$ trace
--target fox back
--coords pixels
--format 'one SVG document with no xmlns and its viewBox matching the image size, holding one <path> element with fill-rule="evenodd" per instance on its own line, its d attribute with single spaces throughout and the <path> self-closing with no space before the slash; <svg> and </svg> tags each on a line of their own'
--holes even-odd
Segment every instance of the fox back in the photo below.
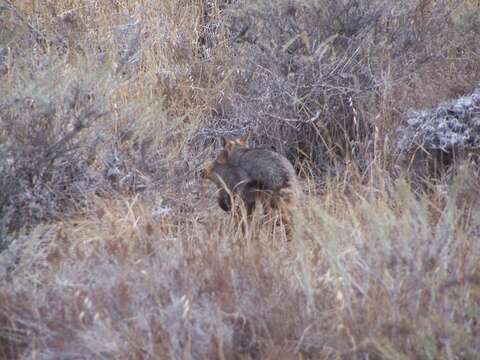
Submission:
<svg viewBox="0 0 480 360">
<path fill-rule="evenodd" d="M 230 164 L 237 166 L 244 170 L 253 181 L 255 181 L 262 190 L 273 190 L 285 188 L 298 188 L 298 183 L 295 171 L 289 160 L 282 155 L 268 148 L 249 148 L 245 138 L 241 137 L 234 140 L 222 140 L 225 150 L 228 154 L 228 160 Z"/>
</svg>

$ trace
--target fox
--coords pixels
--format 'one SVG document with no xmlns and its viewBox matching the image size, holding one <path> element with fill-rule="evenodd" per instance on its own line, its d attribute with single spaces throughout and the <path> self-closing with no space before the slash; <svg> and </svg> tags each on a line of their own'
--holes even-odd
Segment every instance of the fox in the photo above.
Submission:
<svg viewBox="0 0 480 360">
<path fill-rule="evenodd" d="M 288 190 L 293 195 L 299 195 L 299 185 L 295 170 L 292 164 L 287 158 L 270 148 L 249 148 L 246 136 L 242 136 L 236 139 L 230 141 L 222 136 L 221 141 L 222 145 L 227 154 L 228 162 L 233 166 L 240 167 L 261 190 L 272 191 Z"/>
<path fill-rule="evenodd" d="M 251 184 L 258 190 L 270 195 L 270 205 L 272 209 L 279 209 L 287 234 L 287 238 L 293 231 L 292 210 L 297 204 L 301 193 L 299 184 L 294 167 L 287 158 L 270 148 L 249 148 L 247 136 L 242 136 L 236 139 L 229 140 L 224 137 L 220 139 L 229 164 L 234 167 L 242 169 L 248 177 Z"/>
<path fill-rule="evenodd" d="M 218 189 L 217 202 L 220 208 L 226 212 L 231 212 L 237 219 L 241 218 L 241 208 L 235 205 L 243 205 L 246 211 L 247 218 L 251 216 L 256 206 L 258 193 L 257 194 L 258 185 L 248 175 L 246 171 L 239 167 L 231 164 L 228 160 L 228 151 L 222 150 L 218 155 L 215 160 L 207 164 L 202 173 L 202 177 L 207 179 L 214 183 Z"/>
</svg>

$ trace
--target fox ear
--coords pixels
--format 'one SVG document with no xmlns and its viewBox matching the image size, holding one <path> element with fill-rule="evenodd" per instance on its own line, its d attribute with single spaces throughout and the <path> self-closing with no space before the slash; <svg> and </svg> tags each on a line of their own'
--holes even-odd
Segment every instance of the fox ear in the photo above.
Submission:
<svg viewBox="0 0 480 360">
<path fill-rule="evenodd" d="M 236 141 L 239 145 L 246 148 L 247 146 L 248 148 L 248 142 L 247 135 L 243 135 L 239 137 Z"/>
<path fill-rule="evenodd" d="M 222 147 L 230 153 L 235 149 L 235 141 L 229 140 L 222 136 L 221 139 L 221 143 Z"/>
<path fill-rule="evenodd" d="M 234 150 L 236 146 L 235 143 L 235 141 L 228 141 L 228 142 L 226 146 L 227 147 L 225 147 L 228 152 L 228 153 L 232 153 Z"/>
<path fill-rule="evenodd" d="M 231 153 L 235 150 L 236 144 L 236 140 L 228 140 L 223 137 L 221 139 L 222 145 L 224 149 L 225 150 L 229 153 Z"/>
<path fill-rule="evenodd" d="M 228 159 L 228 152 L 226 150 L 222 150 L 217 157 L 216 161 L 220 164 L 226 164 Z"/>
</svg>

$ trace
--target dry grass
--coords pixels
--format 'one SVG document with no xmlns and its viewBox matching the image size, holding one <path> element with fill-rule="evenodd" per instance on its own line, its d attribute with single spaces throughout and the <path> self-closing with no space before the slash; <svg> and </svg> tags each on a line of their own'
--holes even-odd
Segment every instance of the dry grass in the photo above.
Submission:
<svg viewBox="0 0 480 360">
<path fill-rule="evenodd" d="M 465 214 L 465 202 L 457 189 L 467 189 L 468 181 L 479 181 L 466 174 L 454 186 L 452 195 L 440 197 L 435 203 L 428 196 L 415 196 L 404 181 L 399 181 L 388 195 L 371 195 L 353 202 L 345 200 L 342 207 L 331 208 L 312 196 L 297 215 L 295 241 L 286 244 L 260 226 L 252 230 L 246 240 L 230 220 L 212 214 L 200 221 L 195 213 L 182 217 L 153 218 L 151 206 L 137 199 L 126 198 L 110 201 L 95 199 L 83 215 L 46 227 L 39 227 L 9 250 L 17 260 L 15 269 L 8 271 L 2 287 L 2 340 L 4 352 L 17 351 L 24 358 L 74 357 L 143 358 L 171 357 L 216 358 L 292 358 L 301 355 L 308 358 L 362 357 L 387 358 L 438 358 L 456 353 L 471 359 L 479 350 L 476 334 L 479 328 L 476 322 L 480 305 L 480 251 L 478 239 L 478 216 Z"/>
<path fill-rule="evenodd" d="M 480 351 L 478 340 L 480 308 L 480 201 L 478 169 L 465 158 L 433 175 L 422 168 L 422 183 L 414 182 L 418 167 L 403 164 L 395 150 L 395 130 L 409 107 L 425 107 L 471 91 L 480 81 L 478 7 L 473 1 L 361 1 L 298 1 L 243 2 L 190 0 L 174 1 L 0 1 L 0 357 L 26 359 L 93 358 L 298 359 L 474 359 Z M 196 174 L 203 162 L 211 158 L 217 135 L 233 135 L 247 131 L 254 143 L 272 145 L 295 161 L 305 192 L 304 200 L 295 213 L 295 239 L 285 243 L 282 226 L 266 226 L 259 217 L 245 236 L 233 220 L 216 207 L 212 187 L 199 181 Z"/>
</svg>

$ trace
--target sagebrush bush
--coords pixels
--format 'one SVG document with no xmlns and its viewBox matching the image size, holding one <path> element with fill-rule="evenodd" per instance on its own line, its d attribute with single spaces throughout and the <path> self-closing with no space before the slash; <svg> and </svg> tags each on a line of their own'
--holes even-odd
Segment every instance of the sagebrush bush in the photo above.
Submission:
<svg viewBox="0 0 480 360">
<path fill-rule="evenodd" d="M 1 131 L 0 183 L 3 187 L 0 195 L 1 235 L 46 221 L 55 220 L 78 211 L 85 197 L 95 193 L 104 195 L 113 191 L 136 193 L 144 191 L 158 180 L 166 182 L 166 176 L 185 166 L 181 151 L 191 126 L 185 111 L 176 109 L 184 101 L 190 101 L 190 85 L 181 83 L 192 81 L 190 72 L 196 46 L 182 37 L 187 34 L 176 9 L 167 4 L 150 3 L 160 9 L 165 22 L 156 22 L 142 6 L 135 7 L 118 17 L 108 12 L 109 8 L 99 4 L 70 11 L 68 2 L 59 1 L 55 5 L 6 2 L 0 14 L 0 19 L 5 26 L 0 31 L 2 47 L 9 56 L 2 56 L 3 81 L 1 85 L 0 117 Z M 169 37 L 169 47 L 164 49 L 163 39 Z M 178 67 L 181 56 L 186 56 L 184 65 Z M 182 40 L 186 48 L 183 53 L 178 46 Z M 168 60 L 170 67 L 161 55 L 172 55 Z M 200 17 L 194 11 L 190 20 Z M 167 168 L 167 164 L 174 165 L 175 169 Z M 196 34 L 188 34 L 194 40 Z"/>
<path fill-rule="evenodd" d="M 99 138 L 95 134 L 96 123 L 109 114 L 104 101 L 109 94 L 107 77 L 99 72 L 92 74 L 89 79 L 78 73 L 57 68 L 27 79 L 7 88 L 2 88 L 2 100 L 0 104 L 0 120 L 2 144 L 2 156 L 0 160 L 2 192 L 0 203 L 4 231 L 8 232 L 20 229 L 24 224 L 33 225 L 41 221 L 63 217 L 67 202 L 71 206 L 97 185 L 98 180 L 89 170 L 89 162 L 93 162 Z"/>
</svg>

